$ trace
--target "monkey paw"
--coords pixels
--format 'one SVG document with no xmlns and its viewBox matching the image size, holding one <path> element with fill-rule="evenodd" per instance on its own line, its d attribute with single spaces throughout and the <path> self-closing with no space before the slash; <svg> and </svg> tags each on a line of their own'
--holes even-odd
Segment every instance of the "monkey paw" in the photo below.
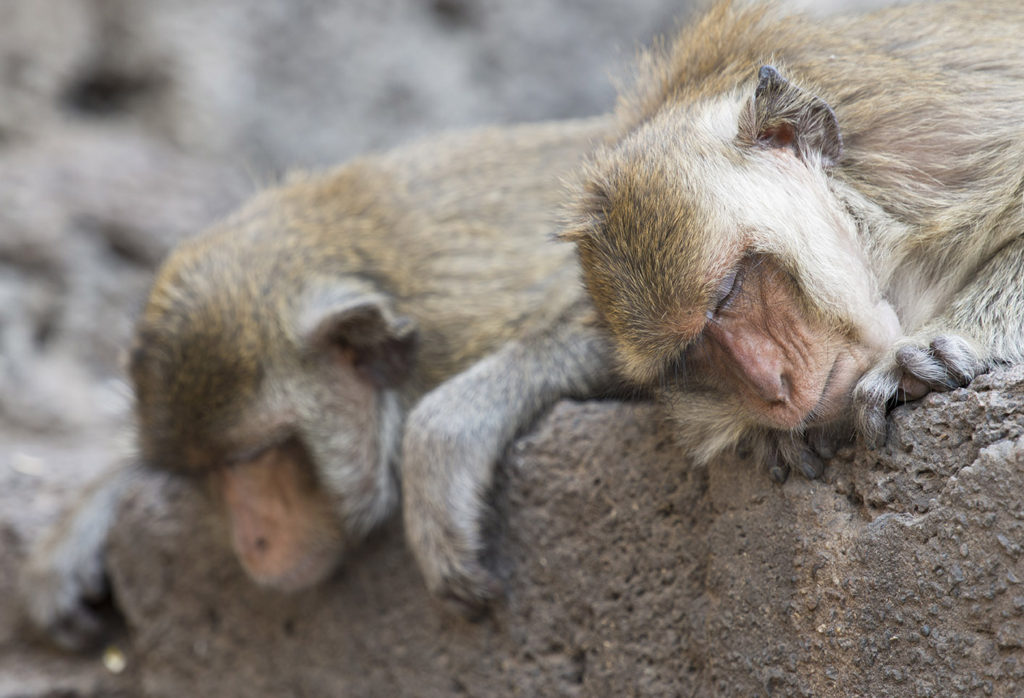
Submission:
<svg viewBox="0 0 1024 698">
<path fill-rule="evenodd" d="M 437 581 L 428 583 L 428 587 L 435 596 L 441 600 L 450 611 L 467 619 L 474 620 L 480 617 L 488 607 L 489 603 L 501 594 L 503 587 L 499 579 L 474 559 L 468 559 L 457 561 L 441 574 Z M 439 570 L 432 570 L 432 575 Z"/>
<path fill-rule="evenodd" d="M 493 481 L 494 465 L 503 448 L 502 423 L 494 421 L 494 410 L 466 406 L 481 394 L 472 374 L 463 374 L 424 397 L 407 419 L 402 448 L 403 513 L 406 537 L 431 592 L 463 616 L 476 616 L 501 592 L 502 586 L 496 576 L 482 565 L 481 556 L 485 549 L 482 522 L 487 506 L 484 498 Z"/>
<path fill-rule="evenodd" d="M 69 539 L 51 542 L 35 551 L 23 568 L 20 580 L 20 592 L 28 620 L 58 646 L 68 651 L 81 651 L 96 645 L 107 632 L 110 619 L 110 588 L 104 564 L 103 550 Z"/>
<path fill-rule="evenodd" d="M 815 431 L 807 434 L 806 439 L 797 434 L 786 432 L 774 432 L 758 435 L 748 443 L 750 455 L 758 462 L 764 464 L 772 480 L 780 484 L 786 481 L 791 471 L 795 470 L 808 479 L 817 479 L 823 474 L 826 460 L 835 454 L 831 440 L 825 437 L 824 432 Z"/>
<path fill-rule="evenodd" d="M 862 376 L 854 390 L 855 419 L 858 431 L 869 447 L 878 448 L 884 444 L 886 433 L 886 412 L 892 405 L 919 399 L 930 392 L 943 392 L 966 386 L 976 376 L 984 371 L 984 366 L 974 348 L 964 339 L 955 335 L 940 335 L 920 343 L 900 343 L 890 355 Z"/>
<path fill-rule="evenodd" d="M 474 530 L 458 530 L 459 526 L 453 521 L 412 520 L 416 518 L 406 515 L 407 538 L 416 557 L 429 590 L 451 610 L 464 617 L 472 619 L 480 615 L 491 601 L 501 593 L 502 585 L 496 576 L 484 567 L 480 561 L 481 545 Z"/>
<path fill-rule="evenodd" d="M 475 496 L 467 500 L 440 496 L 427 485 L 418 489 L 406 488 L 404 514 L 407 541 L 416 558 L 429 590 L 451 610 L 464 617 L 475 618 L 486 608 L 489 602 L 501 593 L 502 585 L 495 575 L 485 568 L 481 561 L 481 555 L 484 547 L 478 521 L 483 505 Z"/>
</svg>

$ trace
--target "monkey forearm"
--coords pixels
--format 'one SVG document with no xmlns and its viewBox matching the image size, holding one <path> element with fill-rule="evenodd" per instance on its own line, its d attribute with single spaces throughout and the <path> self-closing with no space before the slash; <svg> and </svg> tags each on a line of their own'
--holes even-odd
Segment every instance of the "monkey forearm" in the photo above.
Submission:
<svg viewBox="0 0 1024 698">
<path fill-rule="evenodd" d="M 1021 281 L 1020 270 L 1024 268 L 1024 237 L 1007 244 L 981 268 L 972 282 L 959 292 L 946 311 L 913 334 L 929 337 L 951 334 L 959 335 L 970 341 L 987 369 L 997 362 L 1018 362 L 1024 360 L 1024 285 Z"/>
<path fill-rule="evenodd" d="M 855 389 L 855 409 L 858 429 L 871 445 L 881 445 L 885 435 L 885 408 L 895 398 L 912 401 L 933 390 L 948 390 L 965 385 L 998 362 L 1016 362 L 1024 360 L 1024 291 L 1018 271 L 1024 267 L 1024 239 L 1017 239 L 1003 248 L 981 268 L 970 283 L 957 294 L 945 310 L 896 342 L 860 380 Z"/>
<path fill-rule="evenodd" d="M 407 536 L 431 590 L 473 606 L 497 592 L 497 582 L 479 563 L 480 548 L 479 525 L 483 497 L 492 482 L 494 463 L 510 440 L 542 411 L 563 396 L 590 396 L 603 388 L 610 374 L 610 355 L 605 343 L 596 331 L 575 319 L 557 324 L 548 332 L 510 343 L 428 394 L 411 413 L 406 428 L 402 457 L 404 512 Z"/>
<path fill-rule="evenodd" d="M 131 462 L 123 461 L 89 486 L 76 504 L 44 538 L 35 545 L 21 572 L 20 591 L 28 619 L 64 649 L 83 649 L 97 640 L 105 629 L 93 606 L 108 593 L 104 555 L 109 533 L 116 519 L 120 501 L 126 486 L 137 471 Z"/>
</svg>

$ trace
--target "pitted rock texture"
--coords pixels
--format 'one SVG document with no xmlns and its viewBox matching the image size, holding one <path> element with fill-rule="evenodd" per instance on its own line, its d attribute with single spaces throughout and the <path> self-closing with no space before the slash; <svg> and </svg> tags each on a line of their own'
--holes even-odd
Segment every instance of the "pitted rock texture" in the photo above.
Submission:
<svg viewBox="0 0 1024 698">
<path fill-rule="evenodd" d="M 706 695 L 890 696 L 1020 695 L 1024 681 L 1024 366 L 993 372 L 970 387 L 896 409 L 887 445 L 875 452 L 849 447 L 832 460 L 822 481 L 793 478 L 778 487 L 754 464 L 729 459 L 701 469 L 690 464 L 657 407 L 642 404 L 562 403 L 508 453 L 497 495 L 492 560 L 506 581 L 507 595 L 490 616 L 475 624 L 452 617 L 426 595 L 396 526 L 376 537 L 323 588 L 293 597 L 262 591 L 247 582 L 221 540 L 203 499 L 183 485 L 156 476 L 141 484 L 127 503 L 110 554 L 116 591 L 129 623 L 129 662 L 148 696 L 177 696 L 195 693 L 223 696 L 330 695 L 392 696 L 529 695 L 561 696 Z"/>
</svg>

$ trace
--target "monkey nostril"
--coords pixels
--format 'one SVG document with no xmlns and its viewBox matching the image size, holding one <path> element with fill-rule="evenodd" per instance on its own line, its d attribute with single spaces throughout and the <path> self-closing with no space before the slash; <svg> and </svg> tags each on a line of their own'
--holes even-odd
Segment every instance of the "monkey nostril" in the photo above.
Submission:
<svg viewBox="0 0 1024 698">
<path fill-rule="evenodd" d="M 786 373 L 779 376 L 778 391 L 776 401 L 778 402 L 785 403 L 789 402 L 790 397 L 792 393 L 791 388 L 791 382 L 789 377 Z"/>
<path fill-rule="evenodd" d="M 266 538 L 261 536 L 255 539 L 254 546 L 257 551 L 261 553 L 266 552 L 269 547 L 269 544 Z"/>
</svg>

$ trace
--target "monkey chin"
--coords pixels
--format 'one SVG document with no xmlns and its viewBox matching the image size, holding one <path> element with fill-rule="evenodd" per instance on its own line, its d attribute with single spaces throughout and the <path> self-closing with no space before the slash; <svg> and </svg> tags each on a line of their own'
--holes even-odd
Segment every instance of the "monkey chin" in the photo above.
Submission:
<svg viewBox="0 0 1024 698">
<path fill-rule="evenodd" d="M 248 559 L 239 552 L 238 558 L 243 569 L 250 579 L 260 587 L 286 593 L 296 593 L 318 585 L 326 580 L 340 567 L 344 551 L 340 541 L 324 540 L 313 544 L 299 552 L 274 556 L 257 561 Z"/>
</svg>

